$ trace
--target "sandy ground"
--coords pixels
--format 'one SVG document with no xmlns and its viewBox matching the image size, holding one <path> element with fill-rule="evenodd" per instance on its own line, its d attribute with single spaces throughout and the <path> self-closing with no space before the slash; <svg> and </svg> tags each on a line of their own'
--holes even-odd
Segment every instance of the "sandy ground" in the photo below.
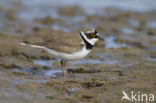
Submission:
<svg viewBox="0 0 156 103">
<path fill-rule="evenodd" d="M 0 103 L 75 103 L 121 103 L 122 91 L 126 91 L 129 95 L 131 91 L 149 94 L 156 94 L 156 11 L 144 13 L 128 12 L 124 12 L 116 9 L 110 8 L 107 11 L 107 15 L 87 15 L 80 6 L 73 6 L 59 9 L 60 18 L 55 18 L 48 16 L 40 18 L 36 18 L 28 22 L 19 19 L 17 15 L 20 8 L 24 8 L 22 4 L 17 3 L 12 7 L 16 6 L 16 8 L 5 9 L 2 4 L 0 7 L 0 77 Z M 52 37 L 59 37 L 62 35 L 76 35 L 83 26 L 86 27 L 90 26 L 92 27 L 96 27 L 98 32 L 105 38 L 105 42 L 98 42 L 92 53 L 88 55 L 85 59 L 76 61 L 68 62 L 68 71 L 70 74 L 70 78 L 63 78 L 60 68 L 59 59 L 50 55 L 43 50 L 20 46 L 19 43 L 25 40 L 30 41 L 40 41 Z M 74 20 L 69 18 L 77 18 L 76 17 L 83 19 Z M 129 103 L 126 99 L 123 102 Z"/>
</svg>

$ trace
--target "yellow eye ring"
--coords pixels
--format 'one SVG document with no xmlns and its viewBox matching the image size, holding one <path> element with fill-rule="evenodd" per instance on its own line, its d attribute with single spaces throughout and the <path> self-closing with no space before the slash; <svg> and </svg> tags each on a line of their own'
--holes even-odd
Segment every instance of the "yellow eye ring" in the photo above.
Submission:
<svg viewBox="0 0 156 103">
<path fill-rule="evenodd" d="M 96 35 L 97 34 L 93 33 L 89 35 L 92 37 L 96 37 Z"/>
</svg>

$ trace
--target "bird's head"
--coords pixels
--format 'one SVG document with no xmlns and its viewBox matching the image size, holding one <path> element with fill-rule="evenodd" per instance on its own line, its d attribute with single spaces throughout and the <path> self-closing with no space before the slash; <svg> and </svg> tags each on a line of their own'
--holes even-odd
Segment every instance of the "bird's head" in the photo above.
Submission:
<svg viewBox="0 0 156 103">
<path fill-rule="evenodd" d="M 93 28 L 88 28 L 86 29 L 82 29 L 84 30 L 80 31 L 80 34 L 85 43 L 89 43 L 90 45 L 94 45 L 98 40 L 102 40 L 104 39 L 100 37 L 97 31 L 98 30 L 96 30 Z"/>
</svg>

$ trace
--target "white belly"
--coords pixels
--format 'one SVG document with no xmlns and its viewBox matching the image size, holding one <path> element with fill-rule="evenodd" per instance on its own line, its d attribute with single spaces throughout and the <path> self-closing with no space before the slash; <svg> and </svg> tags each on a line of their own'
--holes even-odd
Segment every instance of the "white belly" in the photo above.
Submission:
<svg viewBox="0 0 156 103">
<path fill-rule="evenodd" d="M 46 50 L 47 52 L 58 57 L 62 58 L 63 59 L 70 60 L 74 60 L 81 59 L 88 55 L 91 51 L 92 50 L 87 50 L 84 46 L 83 49 L 77 52 L 75 52 L 71 54 L 64 53 L 60 52 L 56 52 L 56 51 L 50 49 Z"/>
</svg>

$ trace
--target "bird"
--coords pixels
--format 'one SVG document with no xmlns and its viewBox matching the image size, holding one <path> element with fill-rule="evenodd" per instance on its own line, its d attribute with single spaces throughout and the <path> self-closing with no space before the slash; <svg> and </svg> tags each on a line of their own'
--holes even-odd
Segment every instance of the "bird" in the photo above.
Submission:
<svg viewBox="0 0 156 103">
<path fill-rule="evenodd" d="M 104 40 L 99 34 L 95 28 L 85 28 L 81 30 L 78 36 L 78 37 L 75 38 L 70 35 L 63 36 L 63 35 L 57 38 L 53 38 L 46 40 L 38 42 L 28 42 L 30 41 L 21 42 L 20 45 L 24 46 L 28 46 L 30 47 L 42 49 L 46 51 L 47 53 L 51 54 L 56 57 L 61 58 L 61 60 L 60 62 L 62 70 L 64 77 L 68 77 L 69 76 L 68 72 L 66 68 L 66 64 L 68 60 L 69 61 L 81 59 L 87 56 L 92 50 L 95 45 L 95 43 L 99 40 Z"/>
</svg>

